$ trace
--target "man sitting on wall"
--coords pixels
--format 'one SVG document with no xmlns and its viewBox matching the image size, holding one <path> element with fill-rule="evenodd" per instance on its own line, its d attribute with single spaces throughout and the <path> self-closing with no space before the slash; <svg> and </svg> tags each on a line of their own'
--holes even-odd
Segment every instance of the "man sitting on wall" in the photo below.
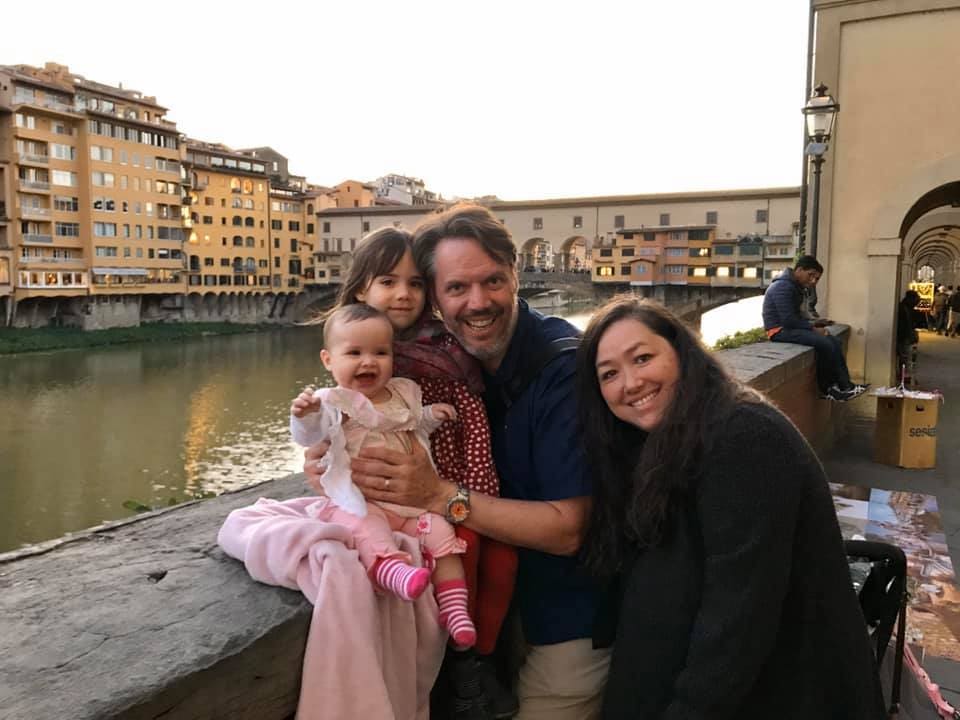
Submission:
<svg viewBox="0 0 960 720">
<path fill-rule="evenodd" d="M 864 392 L 865 387 L 851 383 L 841 343 L 837 338 L 829 334 L 826 327 L 831 321 L 820 319 L 812 321 L 804 316 L 802 307 L 806 290 L 813 290 L 823 273 L 823 267 L 813 256 L 805 255 L 800 257 L 792 270 L 788 269 L 773 281 L 765 293 L 762 312 L 765 331 L 772 341 L 798 344 L 813 347 L 815 351 L 818 387 L 823 398 L 840 401 L 851 400 Z"/>
</svg>

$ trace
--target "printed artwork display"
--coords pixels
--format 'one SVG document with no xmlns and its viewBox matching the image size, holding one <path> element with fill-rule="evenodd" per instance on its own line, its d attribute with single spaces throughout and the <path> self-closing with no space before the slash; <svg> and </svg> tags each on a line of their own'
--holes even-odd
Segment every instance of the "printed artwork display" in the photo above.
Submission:
<svg viewBox="0 0 960 720">
<path fill-rule="evenodd" d="M 960 662 L 960 596 L 935 497 L 916 493 L 881 490 L 848 485 L 830 484 L 842 533 L 845 539 L 862 539 L 893 544 L 901 548 L 906 555 L 908 566 L 907 588 L 909 595 L 907 619 L 907 641 L 923 647 L 925 653 Z"/>
</svg>

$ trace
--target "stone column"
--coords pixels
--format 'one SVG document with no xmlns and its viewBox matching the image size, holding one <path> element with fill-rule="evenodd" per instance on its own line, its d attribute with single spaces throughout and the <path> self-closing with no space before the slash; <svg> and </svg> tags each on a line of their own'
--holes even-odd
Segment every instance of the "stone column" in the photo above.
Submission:
<svg viewBox="0 0 960 720">
<path fill-rule="evenodd" d="M 871 239 L 868 243 L 867 285 L 868 289 L 865 345 L 864 350 L 864 370 L 865 380 L 875 385 L 888 385 L 893 381 L 894 369 L 898 282 L 900 278 L 899 260 L 901 249 L 900 237 Z"/>
</svg>

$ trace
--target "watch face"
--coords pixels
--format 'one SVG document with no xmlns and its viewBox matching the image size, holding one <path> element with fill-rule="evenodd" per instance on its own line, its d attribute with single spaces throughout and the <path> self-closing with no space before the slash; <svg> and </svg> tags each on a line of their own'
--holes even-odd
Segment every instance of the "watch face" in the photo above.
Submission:
<svg viewBox="0 0 960 720">
<path fill-rule="evenodd" d="M 464 500 L 456 500 L 451 502 L 448 508 L 448 512 L 450 519 L 453 523 L 460 523 L 466 520 L 469 515 L 469 506 Z"/>
</svg>

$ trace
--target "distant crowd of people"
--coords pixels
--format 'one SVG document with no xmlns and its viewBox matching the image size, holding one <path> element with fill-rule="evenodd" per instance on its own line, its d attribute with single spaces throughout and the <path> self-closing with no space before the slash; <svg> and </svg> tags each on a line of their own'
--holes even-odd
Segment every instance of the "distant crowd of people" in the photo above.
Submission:
<svg viewBox="0 0 960 720">
<path fill-rule="evenodd" d="M 955 290 L 953 285 L 946 286 L 940 285 L 935 293 L 927 319 L 927 326 L 929 330 L 934 331 L 939 335 L 954 337 L 958 336 L 958 324 L 960 324 L 960 288 Z"/>
</svg>

